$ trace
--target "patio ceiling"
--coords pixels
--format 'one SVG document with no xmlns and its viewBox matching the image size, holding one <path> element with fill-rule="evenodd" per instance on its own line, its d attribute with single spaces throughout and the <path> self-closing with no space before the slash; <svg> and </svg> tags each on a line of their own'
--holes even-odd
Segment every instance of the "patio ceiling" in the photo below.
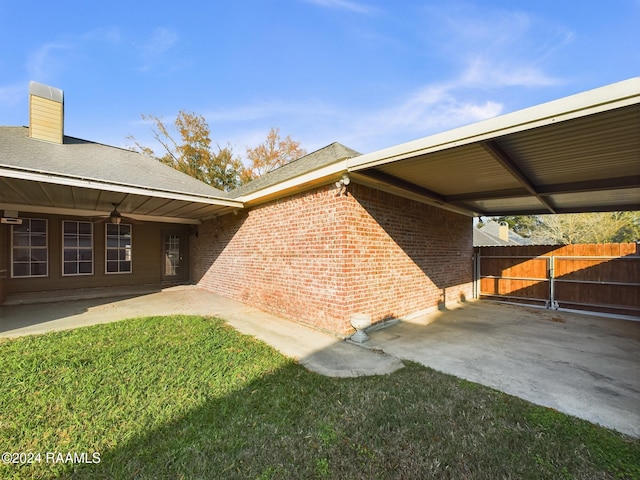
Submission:
<svg viewBox="0 0 640 480">
<path fill-rule="evenodd" d="M 240 202 L 218 198 L 214 199 L 176 192 L 156 191 L 120 185 L 103 184 L 72 179 L 48 178 L 35 174 L 27 175 L 23 172 L 13 172 L 0 168 L 0 210 L 24 212 L 34 212 L 94 218 L 107 217 L 116 203 L 119 213 L 137 220 L 189 224 L 196 224 L 207 218 L 230 212 L 243 206 Z"/>
<path fill-rule="evenodd" d="M 640 77 L 461 128 L 350 159 L 348 165 L 349 172 L 356 181 L 384 190 L 469 215 L 488 215 L 567 213 L 599 211 L 640 210 Z"/>
</svg>

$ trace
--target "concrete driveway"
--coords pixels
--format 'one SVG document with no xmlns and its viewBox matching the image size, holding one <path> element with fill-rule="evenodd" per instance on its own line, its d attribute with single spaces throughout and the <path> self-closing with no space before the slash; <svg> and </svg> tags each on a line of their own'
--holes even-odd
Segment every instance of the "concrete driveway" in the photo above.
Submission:
<svg viewBox="0 0 640 480">
<path fill-rule="evenodd" d="M 466 379 L 622 432 L 640 438 L 640 322 L 507 305 L 481 301 L 468 303 L 456 309 L 435 313 L 370 334 L 370 345 L 398 358 L 415 361 L 440 371 Z"/>
<path fill-rule="evenodd" d="M 58 297 L 59 302 L 27 305 L 0 306 L 0 337 L 11 337 L 72 328 L 142 316 L 180 314 L 212 315 L 222 318 L 243 333 L 252 335 L 266 342 L 311 370 L 326 375 L 339 377 L 388 374 L 402 367 L 401 359 L 411 360 L 443 372 L 455 375 L 640 438 L 640 322 L 629 321 L 482 302 L 469 302 L 459 308 L 435 313 L 370 333 L 371 340 L 361 347 L 327 334 L 194 287 L 185 286 L 156 291 L 135 291 L 126 297 L 83 299 Z"/>
</svg>

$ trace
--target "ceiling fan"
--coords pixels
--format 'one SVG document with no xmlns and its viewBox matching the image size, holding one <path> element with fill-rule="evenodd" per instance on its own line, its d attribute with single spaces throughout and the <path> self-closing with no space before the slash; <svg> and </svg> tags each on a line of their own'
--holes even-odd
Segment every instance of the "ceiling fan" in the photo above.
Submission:
<svg viewBox="0 0 640 480">
<path fill-rule="evenodd" d="M 113 207 L 114 207 L 109 216 L 105 217 L 101 217 L 97 222 L 104 222 L 108 221 L 113 224 L 120 224 L 124 219 L 128 223 L 133 223 L 135 224 L 140 222 L 132 218 L 123 216 L 117 209 L 120 203 L 112 203 Z"/>
</svg>

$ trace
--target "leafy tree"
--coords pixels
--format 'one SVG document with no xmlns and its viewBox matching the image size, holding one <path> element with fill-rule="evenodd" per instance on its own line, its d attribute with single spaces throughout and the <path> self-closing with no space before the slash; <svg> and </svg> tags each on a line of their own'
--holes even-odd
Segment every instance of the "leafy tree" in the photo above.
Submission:
<svg viewBox="0 0 640 480">
<path fill-rule="evenodd" d="M 271 127 L 265 142 L 256 147 L 247 149 L 247 157 L 250 163 L 248 167 L 243 171 L 242 178 L 243 181 L 249 181 L 273 170 L 291 161 L 306 155 L 306 151 L 300 147 L 300 143 L 293 140 L 288 135 L 284 140 L 280 138 L 279 129 Z"/>
<path fill-rule="evenodd" d="M 640 212 L 623 212 L 584 213 L 555 215 L 517 216 L 496 217 L 496 221 L 505 221 L 517 233 L 524 237 L 531 238 L 534 243 L 566 244 L 587 243 L 615 243 L 634 242 L 640 240 Z"/>
<path fill-rule="evenodd" d="M 155 140 L 164 148 L 164 154 L 158 157 L 151 148 L 141 145 L 132 137 L 128 138 L 134 142 L 133 149 L 142 153 L 156 158 L 160 161 L 178 170 L 219 189 L 227 191 L 235 188 L 241 184 L 241 175 L 244 168 L 240 159 L 234 156 L 229 146 L 223 148 L 217 145 L 215 150 L 211 148 L 210 129 L 203 116 L 180 110 L 174 123 L 175 132 L 179 135 L 181 142 L 177 141 L 161 119 L 152 115 L 142 115 L 143 119 L 154 124 L 153 132 Z"/>
</svg>

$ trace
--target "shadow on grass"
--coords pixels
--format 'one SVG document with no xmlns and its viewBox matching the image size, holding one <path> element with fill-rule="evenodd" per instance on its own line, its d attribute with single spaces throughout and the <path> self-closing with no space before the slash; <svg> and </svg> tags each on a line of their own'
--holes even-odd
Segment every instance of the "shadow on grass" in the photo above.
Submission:
<svg viewBox="0 0 640 480">
<path fill-rule="evenodd" d="M 291 363 L 224 397 L 207 399 L 201 405 L 177 419 L 101 453 L 101 464 L 75 466 L 64 473 L 70 478 L 186 478 L 457 478 L 480 479 L 510 478 L 636 478 L 640 449 L 637 441 L 625 442 L 621 436 L 581 421 L 469 382 L 461 381 L 415 364 L 391 375 L 356 379 L 329 379 L 306 371 L 297 364 Z"/>
</svg>

